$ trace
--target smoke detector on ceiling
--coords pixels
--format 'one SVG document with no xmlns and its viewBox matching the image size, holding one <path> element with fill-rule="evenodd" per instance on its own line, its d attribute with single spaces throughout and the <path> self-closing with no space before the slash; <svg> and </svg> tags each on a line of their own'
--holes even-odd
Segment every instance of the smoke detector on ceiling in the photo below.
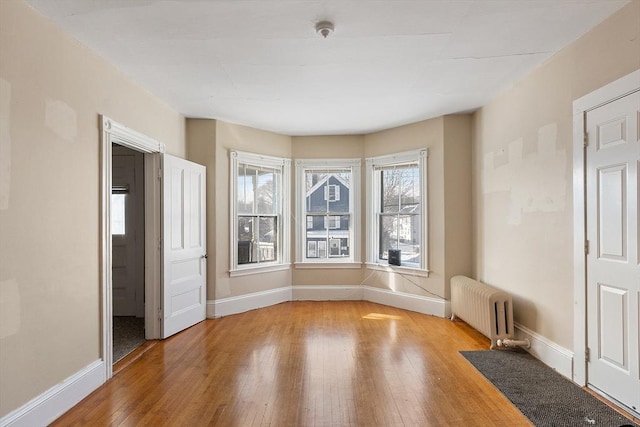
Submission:
<svg viewBox="0 0 640 427">
<path fill-rule="evenodd" d="M 326 21 L 322 21 L 317 23 L 315 27 L 316 31 L 317 34 L 320 35 L 324 38 L 326 38 L 334 32 L 334 25 L 332 22 Z"/>
</svg>

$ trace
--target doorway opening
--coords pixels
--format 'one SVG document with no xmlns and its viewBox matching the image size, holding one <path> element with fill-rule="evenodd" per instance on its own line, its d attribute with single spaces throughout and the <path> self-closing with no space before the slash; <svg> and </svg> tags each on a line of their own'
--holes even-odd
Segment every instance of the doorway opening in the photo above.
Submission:
<svg viewBox="0 0 640 427">
<path fill-rule="evenodd" d="M 112 320 L 113 360 L 114 364 L 139 347 L 145 342 L 144 277 L 144 243 L 145 239 L 144 224 L 144 153 L 113 143 L 112 148 L 111 234 L 112 246 Z"/>
<path fill-rule="evenodd" d="M 166 154 L 165 145 L 101 115 L 101 266 L 100 271 L 102 298 L 102 359 L 104 363 L 105 380 L 113 376 L 113 323 L 119 291 L 114 277 L 120 264 L 116 258 L 129 251 L 112 248 L 119 242 L 112 233 L 121 237 L 128 221 L 126 212 L 118 218 L 112 214 L 127 198 L 117 196 L 131 193 L 132 187 L 127 184 L 117 185 L 116 169 L 112 165 L 114 148 L 125 147 L 141 155 L 143 160 L 142 180 L 144 206 L 137 210 L 142 211 L 143 222 L 139 221 L 139 240 L 144 247 L 136 252 L 143 261 L 143 272 L 140 280 L 144 282 L 144 290 L 133 291 L 133 317 L 144 317 L 144 335 L 146 340 L 163 339 L 206 319 L 206 167 Z M 132 299 L 122 298 L 126 306 Z"/>
<path fill-rule="evenodd" d="M 160 339 L 161 320 L 160 316 L 161 274 L 160 248 L 161 236 L 161 187 L 159 179 L 161 155 L 165 150 L 164 144 L 111 120 L 105 116 L 100 116 L 101 140 L 101 261 L 102 345 L 101 351 L 106 380 L 113 376 L 113 364 L 119 356 L 114 347 L 114 316 L 144 319 L 144 340 Z M 137 280 L 143 282 L 133 286 L 133 292 L 120 289 L 116 275 L 123 274 L 123 269 L 118 270 L 118 266 L 122 264 L 118 258 L 126 255 L 130 251 L 118 249 L 128 228 L 136 231 L 137 249 L 133 249 L 137 263 Z M 114 169 L 113 160 L 118 151 L 133 156 L 139 165 L 142 158 L 141 174 L 134 174 L 133 183 L 119 182 L 117 161 Z M 125 199 L 135 193 L 142 219 L 127 219 Z M 128 312 L 120 311 L 123 305 Z M 122 215 L 117 219 L 118 209 Z M 119 316 L 123 313 L 133 316 Z"/>
</svg>

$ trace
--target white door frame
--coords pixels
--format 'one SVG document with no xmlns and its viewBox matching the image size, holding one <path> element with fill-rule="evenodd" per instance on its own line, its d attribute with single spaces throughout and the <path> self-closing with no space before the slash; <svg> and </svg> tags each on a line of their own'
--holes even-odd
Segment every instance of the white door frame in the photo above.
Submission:
<svg viewBox="0 0 640 427">
<path fill-rule="evenodd" d="M 585 121 L 586 113 L 598 107 L 616 100 L 636 91 L 640 90 L 640 69 L 629 74 L 580 98 L 573 103 L 573 191 L 574 259 L 574 346 L 573 381 L 582 386 L 587 386 L 587 367 L 586 358 L 587 336 L 587 319 L 586 296 L 587 289 L 586 274 L 586 255 L 585 251 L 586 239 L 585 160 Z"/>
<path fill-rule="evenodd" d="M 160 163 L 160 156 L 148 154 L 165 152 L 165 145 L 149 137 L 116 122 L 101 114 L 100 118 L 101 154 L 100 185 L 101 189 L 100 222 L 100 248 L 101 254 L 100 279 L 102 311 L 102 358 L 105 364 L 106 380 L 112 377 L 113 352 L 112 321 L 112 246 L 110 225 L 111 221 L 112 157 L 112 144 L 115 143 L 145 153 L 145 339 L 160 338 L 160 320 L 157 314 L 160 308 L 160 286 L 161 282 L 160 267 L 161 218 L 160 205 L 161 198 L 159 177 Z"/>
</svg>

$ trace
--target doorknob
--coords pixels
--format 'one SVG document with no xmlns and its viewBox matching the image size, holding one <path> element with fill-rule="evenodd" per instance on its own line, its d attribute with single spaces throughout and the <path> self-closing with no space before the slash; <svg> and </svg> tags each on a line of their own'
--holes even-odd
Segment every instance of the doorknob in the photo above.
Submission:
<svg viewBox="0 0 640 427">
<path fill-rule="evenodd" d="M 205 254 L 200 257 L 206 259 L 208 258 L 208 254 Z"/>
</svg>

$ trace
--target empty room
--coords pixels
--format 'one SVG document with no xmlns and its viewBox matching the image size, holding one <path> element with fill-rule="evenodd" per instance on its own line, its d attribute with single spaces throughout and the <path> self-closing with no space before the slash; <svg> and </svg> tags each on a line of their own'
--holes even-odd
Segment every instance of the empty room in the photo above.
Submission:
<svg viewBox="0 0 640 427">
<path fill-rule="evenodd" d="M 0 0 L 0 427 L 59 425 L 382 426 L 639 425 L 640 413 L 640 0 Z"/>
</svg>

